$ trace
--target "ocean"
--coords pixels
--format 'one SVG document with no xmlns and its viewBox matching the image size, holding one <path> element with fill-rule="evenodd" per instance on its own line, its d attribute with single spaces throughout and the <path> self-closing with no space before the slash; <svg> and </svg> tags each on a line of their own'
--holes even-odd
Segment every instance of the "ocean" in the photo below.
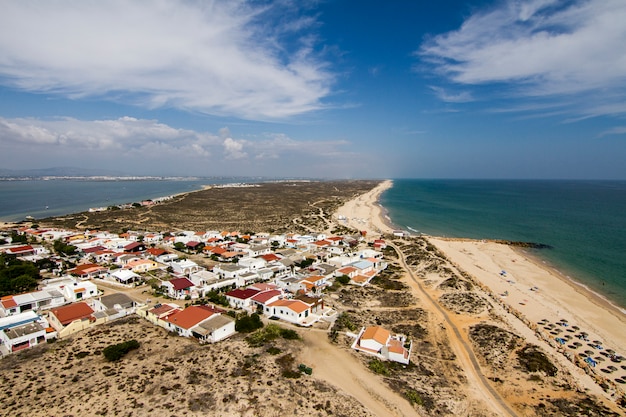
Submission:
<svg viewBox="0 0 626 417">
<path fill-rule="evenodd" d="M 250 179 L 226 179 L 203 178 L 199 179 L 105 180 L 78 179 L 74 180 L 65 179 L 10 181 L 0 181 L 0 221 L 23 221 L 27 215 L 36 219 L 86 211 L 90 208 L 137 202 L 147 199 L 153 199 L 181 193 L 199 190 L 205 185 L 233 183 L 240 182 L 256 182 Z"/>
<path fill-rule="evenodd" d="M 565 276 L 603 296 L 621 308 L 626 308 L 626 181 L 478 180 L 420 180 L 395 179 L 392 187 L 381 195 L 380 202 L 395 227 L 414 233 L 418 232 L 430 235 L 482 239 L 500 239 L 548 244 L 550 249 L 528 250 L 536 257 L 542 260 Z"/>
</svg>

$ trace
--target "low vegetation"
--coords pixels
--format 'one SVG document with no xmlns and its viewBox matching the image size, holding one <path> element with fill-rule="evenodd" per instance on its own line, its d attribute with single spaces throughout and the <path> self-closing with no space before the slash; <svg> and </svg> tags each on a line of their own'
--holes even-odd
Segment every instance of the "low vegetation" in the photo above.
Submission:
<svg viewBox="0 0 626 417">
<path fill-rule="evenodd" d="M 248 313 L 244 313 L 236 319 L 235 326 L 235 330 L 241 333 L 249 333 L 254 331 L 263 327 L 263 324 L 260 318 L 259 314 L 255 313 L 248 315 Z"/>
<path fill-rule="evenodd" d="M 132 350 L 138 349 L 140 345 L 138 341 L 134 339 L 124 342 L 109 346 L 103 349 L 102 353 L 107 360 L 111 362 L 114 362 L 119 360 L 125 355 Z"/>
<path fill-rule="evenodd" d="M 298 334 L 295 330 L 283 328 L 275 324 L 269 324 L 264 328 L 255 332 L 246 338 L 246 340 L 250 346 L 261 346 L 270 341 L 280 338 L 291 340 L 296 340 L 300 338 Z"/>
</svg>

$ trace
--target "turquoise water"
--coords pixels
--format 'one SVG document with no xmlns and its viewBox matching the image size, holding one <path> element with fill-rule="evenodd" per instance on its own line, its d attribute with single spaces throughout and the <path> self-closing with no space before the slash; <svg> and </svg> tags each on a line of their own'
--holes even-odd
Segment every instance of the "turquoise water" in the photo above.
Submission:
<svg viewBox="0 0 626 417">
<path fill-rule="evenodd" d="M 390 219 L 398 228 L 439 236 L 500 239 L 540 243 L 550 245 L 550 249 L 531 251 L 567 276 L 601 294 L 622 308 L 626 308 L 626 181 L 522 181 L 500 180 L 402 180 L 395 180 L 392 188 L 383 193 L 379 201 L 387 211 Z"/>
</svg>

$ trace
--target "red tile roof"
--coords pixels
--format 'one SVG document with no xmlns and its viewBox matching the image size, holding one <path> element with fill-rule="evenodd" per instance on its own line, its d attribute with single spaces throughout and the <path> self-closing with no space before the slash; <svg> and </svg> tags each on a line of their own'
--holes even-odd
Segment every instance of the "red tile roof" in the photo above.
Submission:
<svg viewBox="0 0 626 417">
<path fill-rule="evenodd" d="M 262 255 L 261 258 L 268 262 L 280 260 L 281 258 L 274 254 L 265 254 L 267 255 Z"/>
<path fill-rule="evenodd" d="M 148 250 L 147 248 L 147 253 L 153 256 L 160 256 L 168 253 L 166 250 L 158 248 L 149 248 Z"/>
<path fill-rule="evenodd" d="M 241 299 L 243 300 L 248 299 L 260 292 L 258 290 L 250 289 L 236 289 L 225 293 L 225 296 L 229 296 L 235 298 Z"/>
<path fill-rule="evenodd" d="M 177 307 L 171 306 L 167 304 L 161 304 L 163 305 L 158 305 L 153 308 L 148 312 L 158 317 L 160 317 L 165 314 L 168 314 L 174 311 L 181 310 Z"/>
<path fill-rule="evenodd" d="M 269 300 L 273 298 L 282 294 L 281 291 L 275 290 L 268 290 L 270 291 L 266 291 L 259 293 L 252 297 L 252 300 L 262 304 L 264 304 Z"/>
<path fill-rule="evenodd" d="M 182 290 L 194 286 L 193 282 L 186 278 L 176 278 L 171 280 L 170 279 L 170 283 L 174 286 L 174 290 Z"/>
<path fill-rule="evenodd" d="M 90 317 L 95 311 L 84 302 L 79 302 L 51 310 L 51 314 L 53 314 L 63 326 L 65 326 L 76 320 Z"/>
<path fill-rule="evenodd" d="M 32 246 L 28 245 L 23 245 L 25 246 L 15 247 L 7 250 L 11 252 L 9 253 L 15 254 L 20 253 L 33 251 L 34 250 Z"/>
<path fill-rule="evenodd" d="M 0 302 L 3 306 L 6 309 L 11 308 L 17 306 L 17 304 L 13 298 L 13 296 L 5 296 L 7 297 L 3 297 Z"/>
</svg>

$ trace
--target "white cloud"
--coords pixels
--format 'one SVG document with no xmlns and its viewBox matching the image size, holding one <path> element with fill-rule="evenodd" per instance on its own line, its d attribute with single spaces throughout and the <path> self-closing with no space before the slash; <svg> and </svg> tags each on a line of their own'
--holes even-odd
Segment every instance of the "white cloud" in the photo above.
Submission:
<svg viewBox="0 0 626 417">
<path fill-rule="evenodd" d="M 522 2 L 511 0 L 498 3 L 496 7 L 478 12 L 469 17 L 458 30 L 434 36 L 423 43 L 417 53 L 439 73 L 450 81 L 465 85 L 491 85 L 509 97 L 541 97 L 551 99 L 567 96 L 579 96 L 576 111 L 582 114 L 594 114 L 598 112 L 594 103 L 598 102 L 601 94 L 611 90 L 611 101 L 615 103 L 624 102 L 626 94 L 626 3 L 622 0 L 538 0 Z M 594 99 L 589 102 L 589 95 Z"/>
<path fill-rule="evenodd" d="M 36 146 L 40 153 L 45 153 L 45 149 L 60 149 L 70 153 L 96 151 L 116 153 L 120 157 L 139 152 L 146 152 L 155 147 L 172 152 L 195 151 L 189 156 L 209 156 L 209 148 L 220 141 L 216 136 L 184 129 L 177 129 L 153 120 L 143 120 L 130 117 L 108 120 L 85 121 L 72 118 L 59 118 L 48 120 L 29 118 L 4 119 L 0 117 L 0 142 L 5 146 Z"/>
<path fill-rule="evenodd" d="M 225 154 L 228 159 L 241 159 L 247 157 L 247 153 L 243 151 L 244 145 L 244 141 L 238 141 L 229 137 L 224 140 L 223 145 Z"/>
<path fill-rule="evenodd" d="M 607 136 L 617 135 L 621 136 L 622 135 L 626 135 L 626 126 L 619 126 L 607 130 L 603 132 L 601 132 L 598 136 L 598 138 L 601 138 Z"/>
<path fill-rule="evenodd" d="M 451 93 L 443 88 L 436 86 L 430 86 L 431 90 L 433 90 L 438 98 L 444 102 L 457 103 L 462 103 L 474 101 L 474 100 L 470 92 L 464 91 L 457 93 Z"/>
<path fill-rule="evenodd" d="M 347 141 L 296 140 L 282 133 L 267 133 L 260 137 L 236 138 L 228 128 L 219 129 L 217 134 L 173 127 L 155 120 L 140 119 L 129 117 L 101 120 L 82 120 L 71 118 L 38 119 L 34 118 L 0 118 L 0 163 L 4 168 L 19 169 L 24 167 L 79 166 L 114 169 L 129 173 L 157 175 L 257 175 L 261 172 L 265 175 L 286 175 L 317 176 L 321 173 L 332 177 L 349 170 L 362 169 L 362 157 L 356 154 L 351 143 Z"/>
<path fill-rule="evenodd" d="M 295 5 L 249 2 L 241 0 L 192 1 L 160 0 L 149 2 L 105 1 L 75 1 L 53 2 L 41 0 L 37 1 L 4 2 L 0 16 L 0 82 L 23 90 L 56 94 L 77 98 L 88 96 L 102 97 L 148 107 L 174 107 L 212 114 L 259 120 L 289 117 L 325 107 L 322 100 L 330 93 L 333 78 L 326 62 L 313 52 L 315 19 L 304 15 Z"/>
</svg>

